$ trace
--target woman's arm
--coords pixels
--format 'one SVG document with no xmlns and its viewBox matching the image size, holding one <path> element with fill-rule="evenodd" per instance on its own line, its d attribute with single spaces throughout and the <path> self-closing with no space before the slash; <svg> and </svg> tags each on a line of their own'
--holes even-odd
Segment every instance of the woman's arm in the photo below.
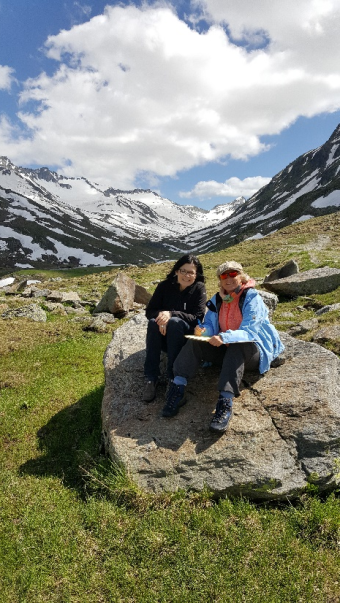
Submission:
<svg viewBox="0 0 340 603">
<path fill-rule="evenodd" d="M 197 325 L 197 318 L 201 321 L 203 320 L 205 312 L 206 298 L 206 292 L 205 287 L 203 283 L 197 283 L 196 289 L 192 294 L 187 297 L 186 307 L 185 310 L 172 310 L 171 315 L 182 319 L 189 324 L 190 327 L 193 328 Z"/>
<path fill-rule="evenodd" d="M 260 330 L 264 320 L 268 319 L 268 311 L 260 295 L 254 290 L 249 290 L 245 299 L 242 311 L 243 315 L 243 319 L 239 329 L 233 330 L 229 330 L 219 333 L 223 343 L 244 342 L 254 341 L 258 339 Z"/>
<path fill-rule="evenodd" d="M 157 286 L 146 308 L 145 314 L 147 319 L 149 320 L 153 318 L 157 318 L 160 311 L 164 309 L 164 297 L 163 292 L 164 286 L 162 281 Z"/>
</svg>

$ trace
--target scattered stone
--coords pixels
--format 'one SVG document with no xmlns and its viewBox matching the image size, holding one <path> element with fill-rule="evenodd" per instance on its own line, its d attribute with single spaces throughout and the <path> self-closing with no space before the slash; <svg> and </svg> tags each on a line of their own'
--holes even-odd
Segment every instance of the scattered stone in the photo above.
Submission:
<svg viewBox="0 0 340 603">
<path fill-rule="evenodd" d="M 69 306 L 64 306 L 65 310 L 65 312 L 69 315 L 71 314 L 78 315 L 86 313 L 86 312 L 85 308 L 81 307 L 80 308 L 76 308 Z"/>
<path fill-rule="evenodd" d="M 151 492 L 175 491 L 181 488 L 198 491 L 207 486 L 218 497 L 241 495 L 256 500 L 269 500 L 293 498 L 299 495 L 311 480 L 322 492 L 336 488 L 335 461 L 340 455 L 340 400 L 339 381 L 340 361 L 336 355 L 318 345 L 295 339 L 283 333 L 281 337 L 286 347 L 284 364 L 272 369 L 262 378 L 252 374 L 245 375 L 248 385 L 235 401 L 233 419 L 225 435 L 217 437 L 209 432 L 208 427 L 216 404 L 218 368 L 200 369 L 196 379 L 187 386 L 188 402 L 173 419 L 167 419 L 160 417 L 165 398 L 165 385 L 159 385 L 155 401 L 151 404 L 144 404 L 141 400 L 147 319 L 140 313 L 115 331 L 104 356 L 105 388 L 102 406 L 102 423 L 105 446 L 112 458 L 119 459 L 128 469 L 131 476 L 141 488 Z"/>
<path fill-rule="evenodd" d="M 94 313 L 109 312 L 117 316 L 125 316 L 133 305 L 135 290 L 135 282 L 123 273 L 119 273 L 115 278 L 109 287 L 99 303 L 96 307 Z"/>
<path fill-rule="evenodd" d="M 26 318 L 36 322 L 46 322 L 47 318 L 46 312 L 37 304 L 32 304 L 14 309 L 11 309 L 4 312 L 0 315 L 6 320 L 8 319 L 19 318 Z"/>
<path fill-rule="evenodd" d="M 46 297 L 50 294 L 50 290 L 46 289 L 40 289 L 37 287 L 32 286 L 32 287 L 26 287 L 22 293 L 22 296 L 26 298 L 31 297 L 35 298 Z"/>
<path fill-rule="evenodd" d="M 278 294 L 295 297 L 303 295 L 308 295 L 320 293 L 326 293 L 335 289 L 340 286 L 340 269 L 325 267 L 310 270 L 277 280 L 269 282 L 264 282 L 263 285 L 267 289 Z"/>
<path fill-rule="evenodd" d="M 52 291 L 48 294 L 47 299 L 48 301 L 64 303 L 69 302 L 79 302 L 81 301 L 79 296 L 78 293 L 71 291 L 66 292 L 56 291 Z"/>
<path fill-rule="evenodd" d="M 121 272 L 115 278 L 107 290 L 102 298 L 96 306 L 94 312 L 96 314 L 103 312 L 109 312 L 113 314 L 117 317 L 122 317 L 127 315 L 127 313 L 137 307 L 133 304 L 139 304 L 143 306 L 147 304 L 151 298 L 151 294 L 143 287 L 136 284 L 134 280 Z"/>
<path fill-rule="evenodd" d="M 110 332 L 112 328 L 109 323 L 106 322 L 100 318 L 101 314 L 99 314 L 92 320 L 90 324 L 84 326 L 83 330 L 86 331 L 92 331 L 100 333 L 105 333 Z"/>
<path fill-rule="evenodd" d="M 28 279 L 25 279 L 16 284 L 16 291 L 18 292 L 22 292 L 28 285 Z"/>
<path fill-rule="evenodd" d="M 328 342 L 340 343 L 340 325 L 330 325 L 320 329 L 315 333 L 312 340 L 320 344 Z"/>
<path fill-rule="evenodd" d="M 269 312 L 269 316 L 271 316 L 273 312 L 274 312 L 276 308 L 278 303 L 278 299 L 277 295 L 261 290 L 257 290 L 262 299 L 268 308 Z"/>
<path fill-rule="evenodd" d="M 145 288 L 135 283 L 135 287 L 134 302 L 138 304 L 147 305 L 149 302 L 152 296 Z"/>
<path fill-rule="evenodd" d="M 286 318 L 294 318 L 294 314 L 292 312 L 286 311 L 288 312 L 283 312 L 281 313 L 281 317 Z"/>
<path fill-rule="evenodd" d="M 116 319 L 111 313 L 101 312 L 103 313 L 94 314 L 95 318 L 98 318 L 104 322 L 110 324 L 114 323 L 116 320 Z"/>
<path fill-rule="evenodd" d="M 311 319 L 307 319 L 303 321 L 302 321 L 289 329 L 288 333 L 293 336 L 295 335 L 299 335 L 307 333 L 309 331 L 314 329 L 318 327 L 318 320 L 317 318 L 313 318 Z"/>
<path fill-rule="evenodd" d="M 67 314 L 64 305 L 60 303 L 48 302 L 44 302 L 44 308 L 52 314 L 55 315 L 59 315 L 66 316 Z"/>
<path fill-rule="evenodd" d="M 340 311 L 340 303 L 334 303 L 336 304 L 327 305 L 316 311 L 316 315 L 321 315 L 328 312 L 333 311 Z"/>
<path fill-rule="evenodd" d="M 70 318 L 70 322 L 81 323 L 88 323 L 91 321 L 91 317 L 87 316 L 77 316 L 71 319 Z"/>
<path fill-rule="evenodd" d="M 299 266 L 295 260 L 291 260 L 283 266 L 279 268 L 274 270 L 270 273 L 264 278 L 263 283 L 265 283 L 277 280 L 288 277 L 295 274 L 299 273 Z"/>
</svg>

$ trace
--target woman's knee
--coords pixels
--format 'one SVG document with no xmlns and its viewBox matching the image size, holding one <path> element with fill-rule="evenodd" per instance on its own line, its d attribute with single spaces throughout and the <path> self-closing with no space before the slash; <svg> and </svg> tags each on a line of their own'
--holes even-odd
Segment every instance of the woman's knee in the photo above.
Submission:
<svg viewBox="0 0 340 603">
<path fill-rule="evenodd" d="M 148 321 L 148 328 L 147 326 L 148 331 L 155 331 L 159 330 L 159 327 L 154 318 L 153 318 Z"/>
<path fill-rule="evenodd" d="M 167 332 L 173 333 L 177 332 L 184 333 L 188 331 L 189 330 L 189 326 L 183 319 L 176 317 L 171 317 L 168 322 L 167 325 Z"/>
</svg>

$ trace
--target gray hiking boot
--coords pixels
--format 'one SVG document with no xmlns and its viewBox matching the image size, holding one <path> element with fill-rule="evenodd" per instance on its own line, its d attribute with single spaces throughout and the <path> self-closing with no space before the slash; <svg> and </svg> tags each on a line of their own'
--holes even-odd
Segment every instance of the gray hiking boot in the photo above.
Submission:
<svg viewBox="0 0 340 603">
<path fill-rule="evenodd" d="M 147 381 L 144 390 L 142 400 L 145 402 L 149 402 L 153 401 L 156 395 L 156 388 L 158 384 L 157 380 L 156 382 L 149 380 L 151 381 Z"/>
</svg>

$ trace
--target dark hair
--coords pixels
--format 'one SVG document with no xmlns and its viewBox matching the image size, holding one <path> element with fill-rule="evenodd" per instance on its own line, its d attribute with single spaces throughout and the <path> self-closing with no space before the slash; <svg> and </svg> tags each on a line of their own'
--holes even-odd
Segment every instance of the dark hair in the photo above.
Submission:
<svg viewBox="0 0 340 603">
<path fill-rule="evenodd" d="M 195 281 L 204 282 L 205 279 L 203 273 L 203 268 L 201 263 L 199 259 L 194 255 L 190 254 L 186 254 L 179 259 L 177 261 L 167 276 L 167 280 L 175 277 L 175 273 L 185 264 L 194 264 L 196 268 L 196 277 Z"/>
</svg>

